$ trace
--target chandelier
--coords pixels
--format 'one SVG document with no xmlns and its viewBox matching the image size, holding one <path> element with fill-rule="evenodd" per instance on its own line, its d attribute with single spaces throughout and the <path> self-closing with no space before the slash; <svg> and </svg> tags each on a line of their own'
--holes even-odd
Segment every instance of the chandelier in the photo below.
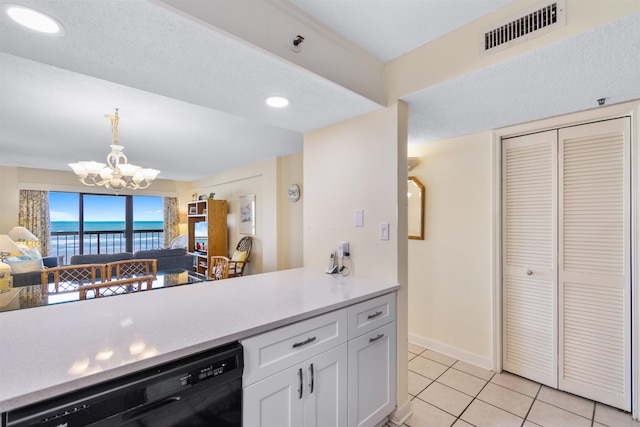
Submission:
<svg viewBox="0 0 640 427">
<path fill-rule="evenodd" d="M 106 156 L 107 164 L 93 161 L 81 161 L 77 163 L 70 163 L 69 165 L 82 183 L 89 186 L 102 186 L 113 189 L 117 192 L 123 189 L 129 189 L 134 190 L 147 188 L 160 172 L 159 170 L 144 168 L 128 163 L 128 159 L 122 152 L 123 146 L 118 145 L 118 126 L 119 118 L 117 108 L 114 115 L 105 115 L 106 118 L 110 119 L 112 127 L 112 137 L 111 152 Z"/>
</svg>

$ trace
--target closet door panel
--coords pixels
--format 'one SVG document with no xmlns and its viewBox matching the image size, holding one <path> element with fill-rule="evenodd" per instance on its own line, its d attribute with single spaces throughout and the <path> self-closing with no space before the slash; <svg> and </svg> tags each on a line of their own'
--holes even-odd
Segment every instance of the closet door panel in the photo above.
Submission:
<svg viewBox="0 0 640 427">
<path fill-rule="evenodd" d="M 505 370 L 534 380 L 552 387 L 557 387 L 557 271 L 556 267 L 557 229 L 556 223 L 557 203 L 557 131 L 551 131 L 503 140 L 502 167 L 503 219 L 503 366 Z"/>
<path fill-rule="evenodd" d="M 559 346 L 560 354 L 559 388 L 626 410 L 630 410 L 630 335 L 630 122 L 628 117 L 562 129 L 559 132 L 560 163 L 559 208 Z"/>
</svg>

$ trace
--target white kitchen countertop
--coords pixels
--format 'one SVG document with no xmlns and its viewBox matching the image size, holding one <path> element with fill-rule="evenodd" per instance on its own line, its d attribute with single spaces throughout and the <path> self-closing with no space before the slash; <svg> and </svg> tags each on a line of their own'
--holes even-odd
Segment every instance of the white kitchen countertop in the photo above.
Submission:
<svg viewBox="0 0 640 427">
<path fill-rule="evenodd" d="M 329 275 L 316 269 L 300 268 L 212 282 L 205 282 L 116 296 L 0 313 L 0 413 L 58 395 L 244 338 L 397 290 L 397 284 L 355 276 Z"/>
</svg>

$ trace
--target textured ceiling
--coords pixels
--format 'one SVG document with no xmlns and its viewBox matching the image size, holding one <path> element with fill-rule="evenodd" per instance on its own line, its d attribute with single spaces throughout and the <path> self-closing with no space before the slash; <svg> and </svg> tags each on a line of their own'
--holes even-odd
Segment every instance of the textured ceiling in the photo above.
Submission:
<svg viewBox="0 0 640 427">
<path fill-rule="evenodd" d="M 110 126 L 104 115 L 120 107 L 120 141 L 132 163 L 162 170 L 160 178 L 191 180 L 265 159 L 302 151 L 302 133 L 382 108 L 379 104 L 227 34 L 205 26 L 151 2 L 139 0 L 118 1 L 24 0 L 20 4 L 29 5 L 55 17 L 65 26 L 65 36 L 46 36 L 26 31 L 4 16 L 0 17 L 1 86 L 0 115 L 0 164 L 63 170 L 69 170 L 67 163 L 79 160 L 99 160 L 109 152 Z M 285 96 L 292 102 L 286 109 L 274 110 L 265 105 L 264 98 L 274 94 Z M 33 154 L 47 152 L 48 158 Z"/>
<path fill-rule="evenodd" d="M 434 141 L 598 107 L 597 99 L 606 98 L 607 105 L 640 99 L 640 13 L 615 22 L 504 61 L 493 66 L 424 89 L 402 98 L 410 105 L 410 143 Z"/>
<path fill-rule="evenodd" d="M 425 1 L 407 0 L 328 1 L 310 0 L 289 0 L 297 5 L 331 28 L 362 47 L 383 61 L 387 62 L 447 33 L 477 19 L 514 1 L 515 0 L 448 0 L 444 1 L 430 0 Z"/>
<path fill-rule="evenodd" d="M 133 163 L 162 170 L 161 179 L 193 180 L 269 158 L 302 151 L 302 133 L 380 109 L 379 104 L 264 49 L 164 5 L 158 0 L 19 0 L 59 19 L 67 32 L 60 38 L 29 33 L 0 15 L 0 164 L 69 171 L 67 163 L 79 160 L 99 160 L 107 155 L 111 125 L 103 116 L 120 107 L 120 142 Z M 404 97 L 410 108 L 409 142 L 431 141 L 595 107 L 595 100 L 605 96 L 610 104 L 640 98 L 640 47 L 640 13 L 627 18 Z M 472 8 L 463 0 L 325 1 L 293 0 L 331 27 L 336 29 L 384 60 L 397 56 L 502 5 L 507 0 L 477 1 Z M 291 99 L 291 105 L 283 110 L 272 110 L 263 105 L 266 96 L 278 93 Z M 280 8 L 296 7 L 285 0 L 250 0 L 278 4 Z M 230 0 L 201 3 L 216 8 L 235 3 Z M 302 54 L 313 53 L 311 42 Z"/>
</svg>

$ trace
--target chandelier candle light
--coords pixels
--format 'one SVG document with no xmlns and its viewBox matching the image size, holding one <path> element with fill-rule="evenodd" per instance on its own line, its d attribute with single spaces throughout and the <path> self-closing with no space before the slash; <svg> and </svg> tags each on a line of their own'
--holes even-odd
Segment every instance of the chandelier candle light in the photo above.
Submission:
<svg viewBox="0 0 640 427">
<path fill-rule="evenodd" d="M 117 108 L 114 115 L 104 115 L 111 120 L 112 128 L 112 142 L 111 147 L 112 151 L 107 155 L 107 164 L 90 161 L 81 161 L 77 163 L 70 163 L 69 165 L 82 183 L 89 186 L 102 186 L 113 189 L 116 193 L 123 189 L 129 189 L 134 190 L 147 188 L 160 172 L 159 170 L 144 168 L 128 163 L 128 158 L 121 152 L 125 147 L 118 145 L 118 128 L 119 118 Z"/>
</svg>

